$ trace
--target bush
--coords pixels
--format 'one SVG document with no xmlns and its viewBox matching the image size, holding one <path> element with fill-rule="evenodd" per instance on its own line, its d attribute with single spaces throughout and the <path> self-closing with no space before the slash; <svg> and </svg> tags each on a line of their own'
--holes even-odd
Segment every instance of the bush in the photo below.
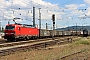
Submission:
<svg viewBox="0 0 90 60">
<path fill-rule="evenodd" d="M 90 45 L 90 42 L 86 40 L 81 40 L 74 42 L 77 44 L 81 44 Z"/>
</svg>

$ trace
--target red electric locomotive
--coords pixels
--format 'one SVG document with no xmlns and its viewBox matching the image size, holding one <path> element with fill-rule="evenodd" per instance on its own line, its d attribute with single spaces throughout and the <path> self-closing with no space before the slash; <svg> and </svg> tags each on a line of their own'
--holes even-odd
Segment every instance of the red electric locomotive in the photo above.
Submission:
<svg viewBox="0 0 90 60">
<path fill-rule="evenodd" d="M 32 25 L 22 24 L 14 23 L 16 24 L 10 24 L 6 25 L 4 33 L 5 33 L 5 34 L 4 38 L 8 40 L 9 41 L 15 41 L 19 39 L 26 39 L 35 38 L 39 37 L 39 29 L 35 27 L 32 27 Z"/>
</svg>

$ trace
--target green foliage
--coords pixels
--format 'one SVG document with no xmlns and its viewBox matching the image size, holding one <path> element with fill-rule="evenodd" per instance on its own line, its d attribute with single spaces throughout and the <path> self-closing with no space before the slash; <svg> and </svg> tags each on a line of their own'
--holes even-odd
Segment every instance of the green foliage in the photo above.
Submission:
<svg viewBox="0 0 90 60">
<path fill-rule="evenodd" d="M 80 41 L 76 41 L 75 44 L 81 44 L 90 45 L 90 42 L 86 40 L 78 40 Z"/>
<path fill-rule="evenodd" d="M 0 32 L 4 32 L 4 28 L 3 27 L 1 28 L 0 26 Z"/>
</svg>

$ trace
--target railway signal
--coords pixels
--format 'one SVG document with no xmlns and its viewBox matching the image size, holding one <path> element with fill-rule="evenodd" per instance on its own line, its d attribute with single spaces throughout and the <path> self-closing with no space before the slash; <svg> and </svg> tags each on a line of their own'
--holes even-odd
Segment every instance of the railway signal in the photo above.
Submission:
<svg viewBox="0 0 90 60">
<path fill-rule="evenodd" d="M 52 15 L 53 26 L 52 37 L 53 41 L 54 40 L 54 36 L 55 24 L 55 14 Z"/>
<path fill-rule="evenodd" d="M 55 14 L 53 14 L 52 17 L 53 24 L 55 24 Z"/>
</svg>

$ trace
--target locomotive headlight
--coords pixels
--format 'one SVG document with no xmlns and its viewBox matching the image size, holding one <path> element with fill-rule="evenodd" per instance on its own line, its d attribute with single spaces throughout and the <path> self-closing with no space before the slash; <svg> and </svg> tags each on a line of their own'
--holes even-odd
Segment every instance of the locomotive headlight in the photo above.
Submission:
<svg viewBox="0 0 90 60">
<path fill-rule="evenodd" d="M 15 33 L 11 33 L 9 34 L 15 35 Z"/>
<path fill-rule="evenodd" d="M 4 33 L 7 34 L 9 33 Z"/>
<path fill-rule="evenodd" d="M 9 33 L 12 34 L 16 34 L 14 33 Z"/>
<path fill-rule="evenodd" d="M 4 34 L 10 34 L 8 35 L 12 34 L 10 35 L 15 35 L 15 33 L 6 33 Z"/>
</svg>

